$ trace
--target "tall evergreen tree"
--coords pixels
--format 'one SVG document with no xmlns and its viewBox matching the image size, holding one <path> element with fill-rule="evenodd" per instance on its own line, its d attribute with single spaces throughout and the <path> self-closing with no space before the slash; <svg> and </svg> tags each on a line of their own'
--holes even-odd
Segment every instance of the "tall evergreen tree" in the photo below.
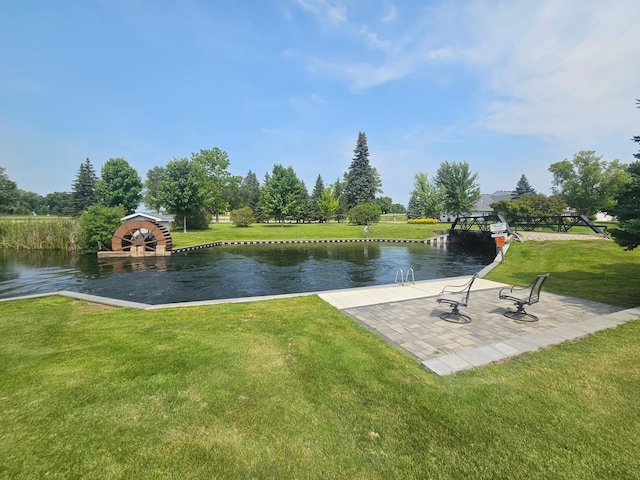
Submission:
<svg viewBox="0 0 640 480">
<path fill-rule="evenodd" d="M 612 235 L 616 243 L 628 251 L 634 250 L 640 246 L 640 151 L 633 156 L 638 160 L 633 162 L 627 167 L 627 171 L 630 177 L 630 181 L 616 196 L 617 203 L 616 207 L 612 209 L 612 213 L 618 216 L 618 227 L 611 230 Z M 640 136 L 634 136 L 632 140 L 640 145 Z M 636 100 L 636 101 L 640 109 L 640 100 Z"/>
<path fill-rule="evenodd" d="M 349 168 L 345 190 L 347 201 L 347 207 L 350 209 L 357 205 L 374 203 L 376 191 L 379 187 L 379 180 L 369 162 L 369 154 L 365 132 L 359 132 L 357 143 L 354 152 L 354 157 Z"/>
<path fill-rule="evenodd" d="M 72 215 L 79 216 L 85 208 L 98 203 L 98 198 L 96 190 L 96 186 L 98 179 L 93 166 L 88 157 L 85 162 L 80 165 L 76 178 L 72 186 L 71 211 Z"/>
<path fill-rule="evenodd" d="M 324 191 L 325 187 L 321 175 L 318 175 L 314 188 L 310 197 L 310 212 L 312 221 L 322 221 L 322 217 L 319 202 L 320 204 Z"/>
<path fill-rule="evenodd" d="M 242 206 L 247 206 L 251 208 L 254 213 L 257 212 L 260 198 L 260 184 L 255 173 L 249 170 L 246 176 L 242 180 L 240 184 L 240 194 Z"/>
<path fill-rule="evenodd" d="M 518 199 L 526 195 L 531 195 L 536 194 L 535 190 L 530 184 L 526 176 L 523 174 L 520 178 L 516 186 L 514 194 L 512 199 Z"/>
</svg>

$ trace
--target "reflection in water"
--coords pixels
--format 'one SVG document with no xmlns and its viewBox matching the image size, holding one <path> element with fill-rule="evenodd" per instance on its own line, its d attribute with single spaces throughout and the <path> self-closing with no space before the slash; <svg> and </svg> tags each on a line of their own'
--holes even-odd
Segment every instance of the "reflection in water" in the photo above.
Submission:
<svg viewBox="0 0 640 480">
<path fill-rule="evenodd" d="M 393 283 L 397 270 L 414 269 L 415 281 L 472 274 L 492 261 L 495 254 L 494 247 L 473 250 L 468 246 L 462 247 L 451 245 L 446 249 L 434 248 L 421 244 L 384 244 L 370 243 L 339 243 L 256 245 L 245 245 L 218 247 L 170 257 L 98 260 L 92 256 L 73 256 L 58 252 L 14 252 L 0 251 L 0 298 L 39 293 L 68 290 L 152 304 L 317 291 Z"/>
</svg>

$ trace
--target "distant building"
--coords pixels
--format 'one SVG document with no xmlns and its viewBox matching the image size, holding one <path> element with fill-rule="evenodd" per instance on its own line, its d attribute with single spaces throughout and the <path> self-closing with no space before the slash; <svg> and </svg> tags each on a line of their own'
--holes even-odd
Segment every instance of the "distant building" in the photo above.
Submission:
<svg viewBox="0 0 640 480">
<path fill-rule="evenodd" d="M 482 194 L 480 199 L 474 207 L 472 212 L 464 214 L 467 216 L 484 216 L 493 214 L 493 210 L 490 205 L 501 200 L 511 200 L 515 192 L 509 191 L 497 191 L 492 194 Z M 447 222 L 451 222 L 455 220 L 456 216 L 452 214 L 444 213 L 440 215 L 440 221 Z"/>
<path fill-rule="evenodd" d="M 161 214 L 140 212 L 136 212 L 120 219 L 123 223 L 129 221 L 134 220 L 138 220 L 151 221 L 160 224 L 166 228 L 170 231 L 170 225 L 173 220 L 173 217 Z"/>
</svg>

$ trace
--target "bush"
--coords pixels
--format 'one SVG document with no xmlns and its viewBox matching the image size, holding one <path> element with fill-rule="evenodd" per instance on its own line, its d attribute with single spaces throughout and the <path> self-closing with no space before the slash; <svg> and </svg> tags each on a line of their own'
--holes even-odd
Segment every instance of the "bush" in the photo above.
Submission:
<svg viewBox="0 0 640 480">
<path fill-rule="evenodd" d="M 111 207 L 107 207 L 101 204 L 97 204 L 88 207 L 84 210 L 79 219 L 80 225 L 80 230 L 77 236 L 76 242 L 80 251 L 87 254 L 96 253 L 99 249 L 99 242 L 109 247 L 115 231 L 119 228 L 122 222 L 119 220 L 127 214 L 123 206 Z"/>
<path fill-rule="evenodd" d="M 251 208 L 247 206 L 232 211 L 230 215 L 230 219 L 233 224 L 237 227 L 247 227 L 256 220 L 254 220 L 253 212 Z"/>
<path fill-rule="evenodd" d="M 354 207 L 350 210 L 348 215 L 349 219 L 349 222 L 358 225 L 366 225 L 376 223 L 380 220 L 381 214 L 381 209 L 379 205 L 375 204 L 362 204 Z"/>
<path fill-rule="evenodd" d="M 440 221 L 439 220 L 435 218 L 421 218 L 417 219 L 411 219 L 407 220 L 408 225 L 409 224 L 436 224 Z"/>
<path fill-rule="evenodd" d="M 187 215 L 186 220 L 186 224 L 188 229 L 193 230 L 204 230 L 208 229 L 213 217 L 211 213 L 205 212 L 200 212 L 196 213 Z M 183 215 L 175 215 L 174 220 L 172 227 L 176 229 L 183 229 Z"/>
</svg>

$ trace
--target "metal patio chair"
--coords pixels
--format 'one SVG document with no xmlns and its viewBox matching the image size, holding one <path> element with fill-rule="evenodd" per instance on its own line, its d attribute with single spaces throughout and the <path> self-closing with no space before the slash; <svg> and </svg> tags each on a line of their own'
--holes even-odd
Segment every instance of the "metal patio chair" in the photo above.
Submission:
<svg viewBox="0 0 640 480">
<path fill-rule="evenodd" d="M 454 323 L 470 323 L 471 319 L 468 315 L 464 315 L 459 312 L 459 307 L 467 307 L 469 299 L 470 291 L 471 287 L 478 276 L 476 272 L 468 282 L 463 285 L 455 286 L 456 285 L 445 286 L 438 296 L 436 301 L 440 304 L 441 303 L 449 304 L 452 308 L 451 312 L 442 313 L 439 317 L 443 320 Z"/>
<path fill-rule="evenodd" d="M 507 310 L 503 315 L 513 320 L 525 322 L 534 322 L 539 320 L 537 316 L 527 313 L 524 308 L 525 305 L 531 306 L 539 301 L 542 286 L 550 274 L 539 274 L 536 279 L 528 286 L 524 287 L 518 286 L 514 286 L 502 288 L 499 292 L 499 298 L 501 299 L 513 301 L 517 307 L 516 311 Z"/>
</svg>

